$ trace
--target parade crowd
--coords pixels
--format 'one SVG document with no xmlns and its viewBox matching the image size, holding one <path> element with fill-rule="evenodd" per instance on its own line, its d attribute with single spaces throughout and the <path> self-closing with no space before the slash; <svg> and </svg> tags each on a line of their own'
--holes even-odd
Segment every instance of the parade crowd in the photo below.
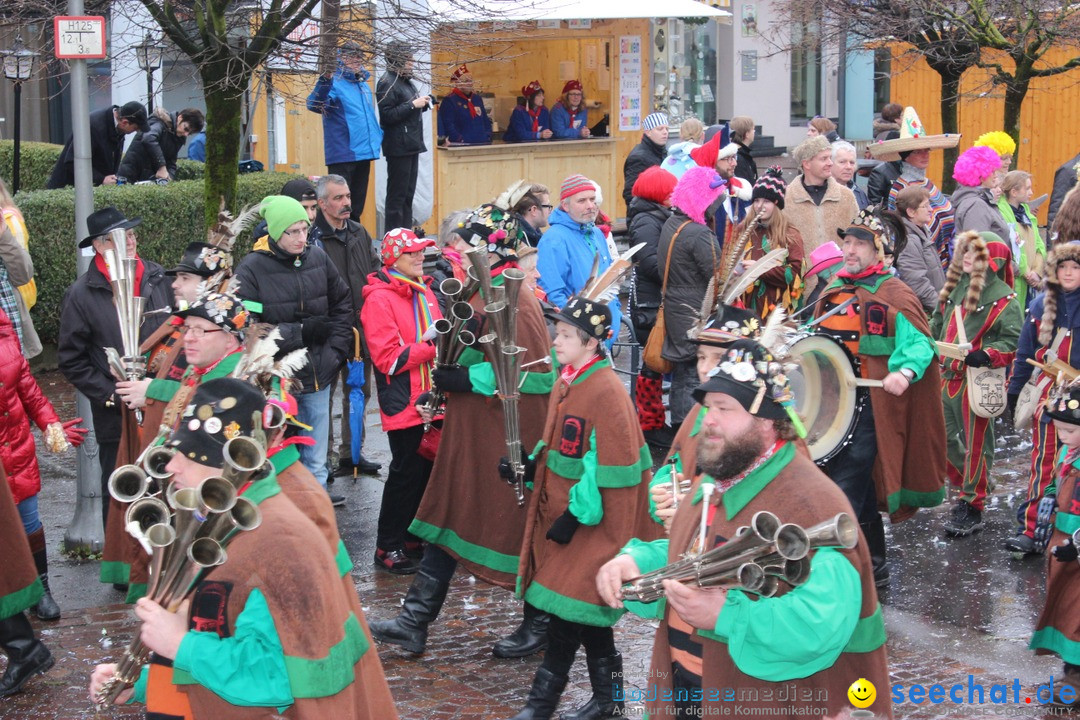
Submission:
<svg viewBox="0 0 1080 720">
<path fill-rule="evenodd" d="M 5 222 L 0 235 L 0 471 L 12 493 L 0 493 L 0 530 L 11 553 L 0 583 L 0 644 L 8 658 L 0 695 L 15 693 L 55 662 L 26 616 L 55 621 L 62 614 L 49 589 L 34 422 L 51 452 L 81 443 L 91 421 L 99 448 L 106 544 L 99 576 L 135 605 L 139 643 L 93 671 L 88 690 L 94 703 L 145 703 L 147 718 L 297 717 L 397 718 L 376 648 L 391 645 L 422 655 L 457 571 L 513 592 L 521 602 L 521 624 L 491 649 L 498 659 L 544 654 L 514 720 L 552 719 L 582 646 L 593 697 L 560 718 L 578 720 L 621 716 L 623 661 L 612 628 L 627 611 L 658 621 L 649 673 L 660 689 L 646 702 L 650 717 L 697 717 L 721 712 L 716 688 L 753 689 L 756 707 L 778 715 L 848 716 L 856 677 L 880 689 L 860 710 L 891 719 L 886 633 L 878 592 L 890 579 L 885 526 L 950 500 L 943 532 L 958 542 L 980 530 L 993 482 L 996 425 L 1030 429 L 1033 440 L 1028 488 L 1004 547 L 1016 555 L 1048 555 L 1047 599 L 1029 646 L 1064 661 L 1054 689 L 1080 688 L 1080 631 L 1071 605 L 1080 577 L 1074 533 L 1080 530 L 1080 351 L 1070 339 L 1080 320 L 1080 192 L 1058 197 L 1045 241 L 1034 217 L 1032 175 L 1011 168 L 1015 144 L 1005 132 L 988 132 L 962 151 L 950 172 L 958 189 L 948 197 L 925 175 L 932 153 L 960 145 L 959 135 L 926 135 L 914 109 L 887 105 L 868 153 L 880 161 L 864 190 L 855 181 L 857 152 L 826 118 L 814 118 L 793 154 L 799 173 L 787 181 L 780 168 L 756 169 L 752 118 L 711 126 L 687 119 L 670 145 L 668 116 L 649 114 L 624 167 L 628 254 L 614 242 L 611 219 L 624 214 L 585 173 L 569 175 L 554 189 L 526 179 L 445 219 L 434 238 L 413 227 L 412 204 L 423 137 L 421 117 L 436 101 L 413 86 L 411 51 L 397 43 L 372 97 L 358 47 L 344 46 L 337 70 L 320 77 L 307 106 L 323 116 L 327 172 L 314 183 L 298 178 L 235 217 L 228 212 L 169 269 L 139 254 L 137 219 L 109 206 L 94 211 L 77 246 L 94 252 L 89 269 L 67 289 L 61 310 L 58 369 L 90 402 L 93 417 L 61 420 L 37 386 L 26 360 L 41 350 L 28 313 L 35 293 L 25 223 L 0 183 Z M 376 607 L 369 625 L 351 577 L 354 560 L 338 535 L 332 480 L 341 472 L 382 470 L 349 447 L 365 423 L 348 406 L 373 399 L 391 450 L 371 560 L 378 570 L 413 577 L 399 608 Z M 550 113 L 538 80 L 524 87 L 505 139 L 522 142 L 590 137 L 582 83 L 570 80 Z M 182 138 L 203 124 L 187 111 L 153 120 L 131 102 L 102 116 L 115 133 L 141 130 L 129 177 L 170 174 L 165 131 Z M 454 143 L 490 142 L 491 123 L 462 65 L 439 112 L 440 136 Z M 373 158 L 388 160 L 386 233 L 376 242 L 359 221 Z M 629 394 L 613 367 L 612 346 L 626 336 L 643 347 L 644 363 Z M 115 182 L 121 158 L 111 154 L 97 182 Z M 234 257 L 236 238 L 249 231 L 255 240 L 251 253 Z M 339 384 L 346 402 L 338 428 L 330 410 Z M 137 299 L 142 311 L 126 321 L 116 311 Z M 814 691 L 792 698 L 772 691 L 789 685 Z"/>
</svg>

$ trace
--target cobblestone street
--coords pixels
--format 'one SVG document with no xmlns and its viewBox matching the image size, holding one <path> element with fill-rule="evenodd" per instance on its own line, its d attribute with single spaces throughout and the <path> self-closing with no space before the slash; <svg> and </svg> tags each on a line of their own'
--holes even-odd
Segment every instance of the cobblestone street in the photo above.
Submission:
<svg viewBox="0 0 1080 720">
<path fill-rule="evenodd" d="M 968 539 L 945 541 L 939 528 L 949 506 L 944 505 L 890 530 L 894 581 L 884 596 L 892 682 L 967 686 L 969 675 L 988 689 L 994 682 L 1011 686 L 1018 679 L 1022 688 L 1019 705 L 895 704 L 895 717 L 909 720 L 928 718 L 1056 717 L 1050 708 L 1039 708 L 1036 692 L 1061 670 L 1057 659 L 1034 656 L 1025 646 L 1043 597 L 1043 568 L 1041 560 L 1014 561 L 999 545 L 1008 536 L 1015 497 L 1021 490 L 1029 445 L 1014 436 L 999 439 L 1002 459 L 994 469 L 1000 485 L 987 513 L 987 530 Z M 391 646 L 377 646 L 401 717 L 419 720 L 481 720 L 510 717 L 521 708 L 540 657 L 503 661 L 490 655 L 491 644 L 517 627 L 521 605 L 508 593 L 458 575 L 438 623 L 433 624 L 426 654 L 418 658 Z M 54 593 L 65 615 L 58 623 L 34 623 L 58 659 L 55 669 L 30 683 L 23 694 L 0 700 L 0 718 L 90 718 L 96 716 L 84 690 L 92 665 L 118 657 L 136 625 L 129 608 L 119 603 L 120 594 L 97 581 L 97 562 L 73 560 L 60 554 L 62 536 L 72 514 L 75 491 L 73 452 L 55 459 L 42 454 L 44 487 L 41 500 L 49 541 Z M 392 616 L 411 579 L 376 572 L 371 565 L 374 526 L 382 486 L 379 478 L 366 477 L 355 483 L 340 477 L 333 487 L 349 499 L 337 516 L 355 564 L 354 578 L 369 620 Z M 616 627 L 616 642 L 625 658 L 627 687 L 644 688 L 655 625 L 628 615 Z M 579 658 L 561 707 L 566 711 L 590 697 L 583 657 Z M 63 418 L 73 414 L 68 390 L 53 372 L 38 377 Z M 381 432 L 371 432 L 368 456 L 387 464 L 390 456 Z M 102 713 L 102 717 L 140 718 L 140 709 L 122 708 Z M 628 712 L 640 716 L 641 703 L 630 703 Z"/>
</svg>

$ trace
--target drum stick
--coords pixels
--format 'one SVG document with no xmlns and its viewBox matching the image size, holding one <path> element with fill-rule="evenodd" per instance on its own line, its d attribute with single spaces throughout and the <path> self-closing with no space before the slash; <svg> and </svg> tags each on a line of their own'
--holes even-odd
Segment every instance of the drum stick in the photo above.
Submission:
<svg viewBox="0 0 1080 720">
<path fill-rule="evenodd" d="M 883 388 L 883 381 L 879 380 L 860 378 L 855 378 L 854 383 L 855 387 L 879 388 Z"/>
<path fill-rule="evenodd" d="M 846 300 L 822 315 L 814 320 L 806 324 L 804 327 L 812 327 L 818 325 L 823 321 L 845 310 L 857 300 L 857 296 L 853 296 L 847 300 Z"/>
</svg>

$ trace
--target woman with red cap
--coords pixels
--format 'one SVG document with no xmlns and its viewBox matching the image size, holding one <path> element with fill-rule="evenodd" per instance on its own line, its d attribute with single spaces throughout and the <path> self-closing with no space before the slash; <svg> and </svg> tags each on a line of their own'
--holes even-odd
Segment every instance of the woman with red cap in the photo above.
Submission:
<svg viewBox="0 0 1080 720">
<path fill-rule="evenodd" d="M 512 112 L 507 129 L 502 137 L 505 142 L 532 142 L 549 139 L 553 136 L 550 113 L 544 105 L 544 91 L 538 80 L 534 80 L 522 88 L 522 97 L 524 101 L 517 106 Z"/>
<path fill-rule="evenodd" d="M 551 120 L 553 136 L 557 139 L 571 139 L 588 138 L 590 133 L 587 110 L 584 103 L 583 85 L 577 79 L 567 81 L 563 88 L 561 98 L 553 108 L 551 112 Z"/>
<path fill-rule="evenodd" d="M 387 233 L 382 242 L 382 269 L 369 275 L 363 290 L 364 301 L 361 318 L 373 364 L 383 428 L 387 431 L 392 457 L 378 521 L 375 560 L 376 567 L 398 574 L 414 574 L 418 567 L 407 551 L 419 556 L 421 541 L 407 533 L 423 494 L 432 468 L 432 458 L 422 456 L 418 451 L 425 434 L 424 423 L 416 406 L 419 396 L 432 389 L 431 376 L 435 354 L 435 322 L 442 317 L 436 298 L 423 272 L 424 248 L 434 244 L 430 238 L 419 239 L 411 230 L 398 228 Z"/>
</svg>

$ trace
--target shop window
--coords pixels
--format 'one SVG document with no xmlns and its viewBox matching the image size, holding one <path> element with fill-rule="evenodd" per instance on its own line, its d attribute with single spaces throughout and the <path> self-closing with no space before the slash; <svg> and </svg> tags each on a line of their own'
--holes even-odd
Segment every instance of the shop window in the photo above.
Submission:
<svg viewBox="0 0 1080 720">
<path fill-rule="evenodd" d="M 874 57 L 874 108 L 878 110 L 891 102 L 890 93 L 891 95 L 892 53 L 890 47 L 880 47 L 875 50 Z"/>
<path fill-rule="evenodd" d="M 794 126 L 822 113 L 822 56 L 818 23 L 814 21 L 796 21 L 792 27 L 791 82 L 791 102 L 790 109 L 791 121 Z"/>
</svg>

